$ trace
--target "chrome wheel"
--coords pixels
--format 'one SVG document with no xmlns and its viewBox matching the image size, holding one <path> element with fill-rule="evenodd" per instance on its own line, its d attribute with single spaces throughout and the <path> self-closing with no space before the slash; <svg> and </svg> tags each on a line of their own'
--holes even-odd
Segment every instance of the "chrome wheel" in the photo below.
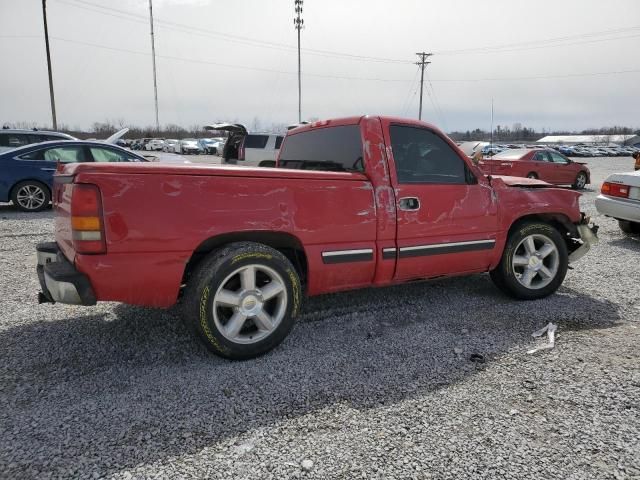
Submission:
<svg viewBox="0 0 640 480">
<path fill-rule="evenodd" d="M 16 200 L 19 206 L 26 210 L 36 210 L 42 207 L 46 199 L 46 195 L 43 189 L 37 185 L 27 184 L 19 188 L 16 194 Z"/>
<path fill-rule="evenodd" d="M 216 326 L 223 336 L 234 343 L 247 344 L 255 343 L 269 336 L 278 326 L 286 313 L 288 298 L 285 283 L 280 275 L 274 270 L 266 266 L 253 264 L 244 266 L 234 271 L 224 279 L 213 298 L 213 318 Z"/>
<path fill-rule="evenodd" d="M 585 173 L 581 172 L 577 175 L 575 186 L 578 189 L 582 189 L 586 186 L 587 178 Z"/>
<path fill-rule="evenodd" d="M 560 256 L 557 247 L 553 241 L 545 235 L 539 234 L 534 234 L 526 237 L 520 242 L 514 251 L 512 259 L 512 266 L 515 277 L 520 284 L 529 289 L 540 289 L 545 287 L 551 283 L 558 273 L 560 262 Z"/>
</svg>

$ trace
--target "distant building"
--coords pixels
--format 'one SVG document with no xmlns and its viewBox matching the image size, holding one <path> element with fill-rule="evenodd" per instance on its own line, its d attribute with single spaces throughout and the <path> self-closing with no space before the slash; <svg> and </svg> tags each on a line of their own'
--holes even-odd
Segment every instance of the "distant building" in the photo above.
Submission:
<svg viewBox="0 0 640 480">
<path fill-rule="evenodd" d="M 568 145 L 581 144 L 608 145 L 623 145 L 640 146 L 640 135 L 634 135 L 631 134 L 627 135 L 572 135 L 546 136 L 536 141 L 536 143 L 547 144 L 564 144 Z"/>
</svg>

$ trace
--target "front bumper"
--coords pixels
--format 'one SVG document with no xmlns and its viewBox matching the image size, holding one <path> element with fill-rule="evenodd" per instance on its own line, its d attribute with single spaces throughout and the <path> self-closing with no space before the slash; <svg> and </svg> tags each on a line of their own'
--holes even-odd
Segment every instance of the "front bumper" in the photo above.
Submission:
<svg viewBox="0 0 640 480">
<path fill-rule="evenodd" d="M 36 245 L 37 257 L 37 273 L 42 291 L 38 295 L 38 303 L 59 303 L 90 306 L 96 304 L 96 297 L 87 276 L 79 272 L 64 256 L 55 242 L 47 242 Z"/>
<path fill-rule="evenodd" d="M 594 224 L 590 224 L 588 217 L 584 217 L 583 213 L 583 219 L 581 223 L 576 226 L 580 238 L 575 240 L 581 245 L 576 249 L 572 251 L 568 258 L 570 264 L 582 258 L 591 248 L 591 246 L 596 244 L 599 241 L 597 236 L 598 226 Z"/>
</svg>

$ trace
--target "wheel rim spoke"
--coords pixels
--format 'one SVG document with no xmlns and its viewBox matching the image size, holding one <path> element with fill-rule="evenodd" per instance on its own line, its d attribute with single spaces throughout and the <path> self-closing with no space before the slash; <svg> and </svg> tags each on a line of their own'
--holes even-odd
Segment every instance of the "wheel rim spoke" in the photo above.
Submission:
<svg viewBox="0 0 640 480">
<path fill-rule="evenodd" d="M 240 295 L 237 293 L 229 290 L 223 289 L 218 294 L 216 297 L 216 303 L 225 306 L 236 307 L 240 305 Z"/>
<path fill-rule="evenodd" d="M 265 331 L 269 331 L 273 330 L 274 326 L 273 324 L 273 320 L 270 315 L 269 315 L 262 309 L 254 318 L 255 323 L 260 329 Z"/>
<path fill-rule="evenodd" d="M 516 266 L 524 266 L 528 265 L 529 261 L 528 257 L 527 257 L 520 255 L 514 255 L 513 260 L 513 265 Z"/>
<path fill-rule="evenodd" d="M 255 281 L 256 271 L 254 266 L 248 266 L 240 272 L 241 281 L 241 286 L 243 290 L 255 290 Z"/>
<path fill-rule="evenodd" d="M 538 251 L 539 255 L 541 258 L 545 258 L 556 250 L 556 248 L 553 244 L 547 243 L 539 250 Z"/>
<path fill-rule="evenodd" d="M 273 279 L 270 283 L 260 289 L 262 294 L 263 300 L 266 301 L 280 294 L 284 290 L 284 286 L 279 282 Z"/>
<path fill-rule="evenodd" d="M 546 266 L 542 266 L 539 271 L 538 273 L 544 278 L 547 279 L 552 279 L 554 275 Z"/>
<path fill-rule="evenodd" d="M 526 268 L 520 280 L 525 286 L 530 287 L 534 277 L 535 277 L 537 272 L 531 268 Z"/>
<path fill-rule="evenodd" d="M 247 318 L 245 315 L 239 312 L 235 312 L 231 318 L 228 321 L 225 327 L 225 332 L 228 337 L 233 338 L 237 336 L 244 325 Z"/>
<path fill-rule="evenodd" d="M 529 255 L 533 255 L 536 252 L 534 240 L 532 236 L 530 236 L 525 239 L 524 243 L 524 247 L 526 251 Z"/>
</svg>

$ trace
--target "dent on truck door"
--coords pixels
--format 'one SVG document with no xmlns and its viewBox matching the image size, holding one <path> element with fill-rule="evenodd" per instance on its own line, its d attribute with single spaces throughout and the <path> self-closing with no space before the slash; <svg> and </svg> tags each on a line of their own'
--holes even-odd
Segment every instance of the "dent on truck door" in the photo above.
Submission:
<svg viewBox="0 0 640 480">
<path fill-rule="evenodd" d="M 397 262 L 395 280 L 432 277 L 447 274 L 487 270 L 494 253 L 497 224 L 497 205 L 492 189 L 483 179 L 479 180 L 472 176 L 465 162 L 443 137 L 434 131 L 420 127 L 401 125 L 390 125 L 388 130 L 392 147 L 392 181 L 396 190 L 397 228 L 396 252 L 384 251 L 387 259 L 396 258 Z"/>
</svg>

